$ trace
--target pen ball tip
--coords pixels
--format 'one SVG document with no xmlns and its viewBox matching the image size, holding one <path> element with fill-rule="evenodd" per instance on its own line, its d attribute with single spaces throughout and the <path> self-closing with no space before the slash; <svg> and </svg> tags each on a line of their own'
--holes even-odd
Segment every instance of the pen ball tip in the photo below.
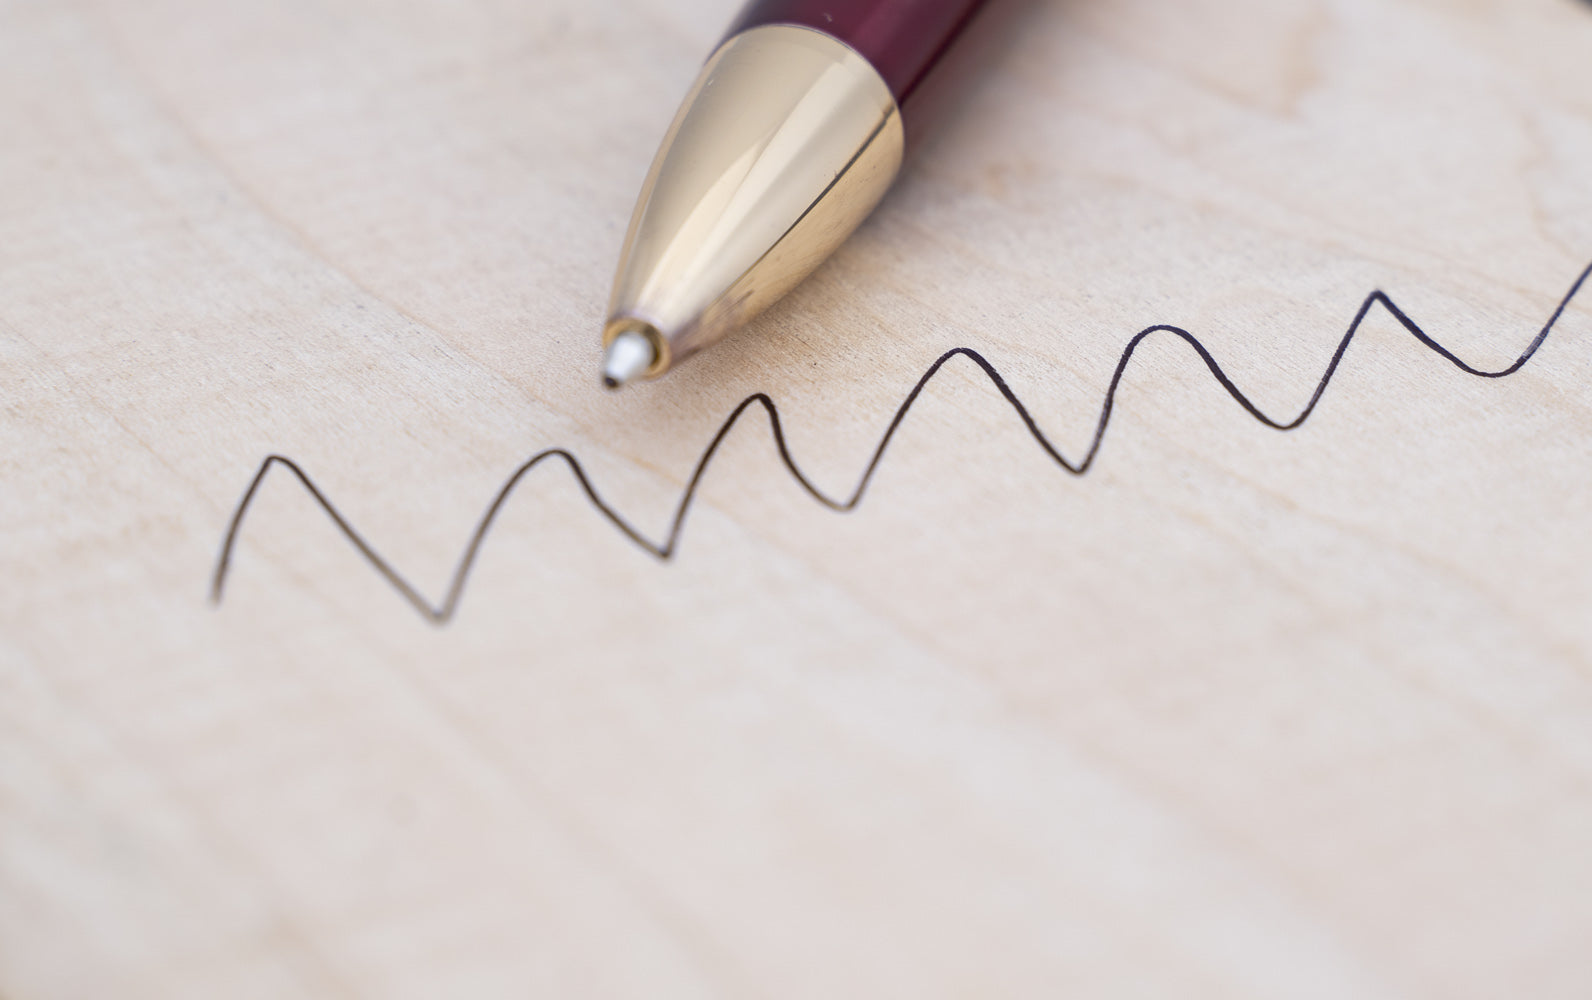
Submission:
<svg viewBox="0 0 1592 1000">
<path fill-rule="evenodd" d="M 651 341 L 641 332 L 634 330 L 626 330 L 613 339 L 606 349 L 602 372 L 604 383 L 609 389 L 614 389 L 645 375 L 656 359 L 656 351 Z"/>
</svg>

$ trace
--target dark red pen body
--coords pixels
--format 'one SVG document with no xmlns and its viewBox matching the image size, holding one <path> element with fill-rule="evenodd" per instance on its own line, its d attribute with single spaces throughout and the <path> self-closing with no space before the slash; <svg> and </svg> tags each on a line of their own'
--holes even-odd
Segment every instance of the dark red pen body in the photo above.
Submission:
<svg viewBox="0 0 1592 1000">
<path fill-rule="evenodd" d="M 902 113 L 909 150 L 930 133 L 993 47 L 1008 17 L 1022 5 L 1018 0 L 751 0 L 740 12 L 725 38 L 763 24 L 792 24 L 811 28 L 835 37 L 869 61 L 885 81 Z"/>
<path fill-rule="evenodd" d="M 665 137 L 637 202 L 618 267 L 604 332 L 604 382 L 611 387 L 659 374 L 746 324 L 812 272 L 866 218 L 895 179 L 908 153 L 921 144 L 1001 34 L 1000 27 L 1026 0 L 752 0 L 708 59 Z"/>
</svg>

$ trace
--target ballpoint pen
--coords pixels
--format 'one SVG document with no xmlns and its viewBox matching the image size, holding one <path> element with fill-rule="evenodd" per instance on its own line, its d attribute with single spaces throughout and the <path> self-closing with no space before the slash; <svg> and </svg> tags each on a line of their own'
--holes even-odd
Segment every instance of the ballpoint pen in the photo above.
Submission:
<svg viewBox="0 0 1592 1000">
<path fill-rule="evenodd" d="M 620 258 L 604 330 L 603 382 L 610 388 L 659 375 L 748 322 L 805 278 L 867 217 L 893 182 L 907 154 L 923 139 L 1021 0 L 751 0 L 702 69 L 663 140 L 637 201 Z"/>
</svg>

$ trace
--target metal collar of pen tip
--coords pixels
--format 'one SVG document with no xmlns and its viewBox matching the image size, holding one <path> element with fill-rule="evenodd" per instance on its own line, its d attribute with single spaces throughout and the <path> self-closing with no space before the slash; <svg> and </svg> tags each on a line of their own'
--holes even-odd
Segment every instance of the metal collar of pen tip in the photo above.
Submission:
<svg viewBox="0 0 1592 1000">
<path fill-rule="evenodd" d="M 617 271 L 605 334 L 604 382 L 654 376 L 748 322 L 797 284 L 836 248 L 872 210 L 900 170 L 905 138 L 894 96 L 876 69 L 842 41 L 810 28 L 775 23 L 751 28 L 726 41 L 707 63 L 666 136 L 639 197 Z M 641 372 L 644 344 L 626 334 L 634 329 L 651 342 L 650 364 Z"/>
</svg>

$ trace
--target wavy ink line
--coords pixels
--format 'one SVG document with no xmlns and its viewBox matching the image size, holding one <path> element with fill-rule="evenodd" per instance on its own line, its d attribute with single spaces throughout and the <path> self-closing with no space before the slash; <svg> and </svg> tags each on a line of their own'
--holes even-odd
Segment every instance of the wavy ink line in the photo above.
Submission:
<svg viewBox="0 0 1592 1000">
<path fill-rule="evenodd" d="M 520 466 L 504 483 L 478 523 L 456 567 L 443 600 L 434 606 L 350 524 L 297 463 L 277 453 L 266 457 L 237 504 L 224 537 L 212 579 L 211 602 L 220 604 L 242 523 L 264 479 L 275 465 L 291 472 L 361 555 L 426 619 L 437 626 L 448 623 L 456 613 L 470 573 L 495 518 L 522 479 L 546 460 L 563 461 L 597 511 L 637 546 L 665 562 L 675 555 L 688 515 L 706 471 L 726 436 L 744 413 L 755 405 L 765 410 L 779 457 L 794 479 L 817 501 L 835 512 L 851 512 L 861 501 L 899 427 L 926 386 L 950 360 L 962 355 L 980 368 L 1010 405 L 1041 449 L 1058 465 L 1075 476 L 1083 476 L 1096 460 L 1112 415 L 1120 383 L 1137 348 L 1146 338 L 1161 332 L 1186 341 L 1225 391 L 1260 424 L 1284 432 L 1301 426 L 1313 412 L 1373 306 L 1380 305 L 1419 342 L 1467 374 L 1484 378 L 1502 378 L 1518 372 L 1536 353 L 1592 274 L 1591 264 L 1578 277 L 1541 330 L 1513 363 L 1499 371 L 1483 371 L 1466 363 L 1427 334 L 1383 292 L 1377 289 L 1364 300 L 1305 407 L 1292 420 L 1280 421 L 1262 412 L 1231 380 L 1205 346 L 1187 330 L 1170 325 L 1153 325 L 1136 334 L 1124 348 L 1110 381 L 1090 446 L 1081 461 L 1070 462 L 1050 441 L 995 367 L 974 349 L 962 347 L 945 352 L 921 376 L 895 412 L 853 492 L 843 501 L 828 496 L 810 481 L 789 452 L 776 403 L 761 391 L 748 397 L 731 412 L 701 455 L 677 506 L 664 542 L 650 541 L 610 505 L 593 486 L 576 455 L 563 448 L 544 449 Z"/>
</svg>

